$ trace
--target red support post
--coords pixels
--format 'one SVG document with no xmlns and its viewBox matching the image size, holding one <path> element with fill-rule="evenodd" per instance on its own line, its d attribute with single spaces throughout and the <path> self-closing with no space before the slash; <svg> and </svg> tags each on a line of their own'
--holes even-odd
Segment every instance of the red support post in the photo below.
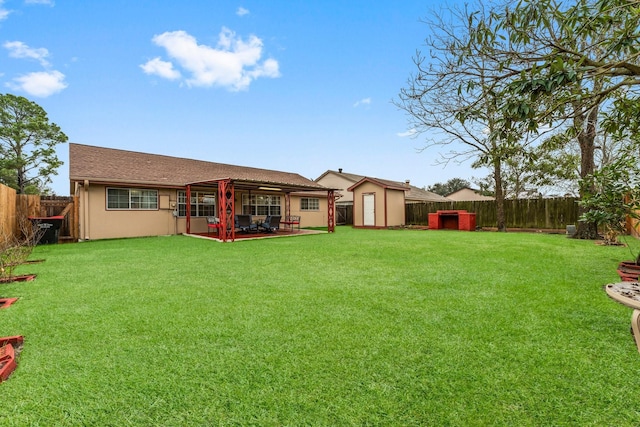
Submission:
<svg viewBox="0 0 640 427">
<path fill-rule="evenodd" d="M 285 194 L 285 215 L 284 219 L 285 221 L 289 221 L 291 209 L 290 193 L 288 192 L 286 193 Z"/>
<path fill-rule="evenodd" d="M 335 207 L 334 190 L 329 190 L 327 198 L 328 204 L 328 232 L 331 233 L 335 231 Z"/>
<path fill-rule="evenodd" d="M 235 240 L 235 227 L 234 223 L 235 207 L 235 193 L 233 183 L 231 180 L 220 180 L 218 183 L 218 209 L 221 229 L 220 232 L 221 239 L 225 242 Z"/>
</svg>

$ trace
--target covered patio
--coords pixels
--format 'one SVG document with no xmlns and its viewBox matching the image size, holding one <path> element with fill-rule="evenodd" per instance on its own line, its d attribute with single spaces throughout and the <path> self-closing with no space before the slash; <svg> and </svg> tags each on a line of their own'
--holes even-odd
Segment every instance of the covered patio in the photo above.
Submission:
<svg viewBox="0 0 640 427">
<path fill-rule="evenodd" d="M 296 229 L 282 228 L 277 232 L 264 232 L 266 231 L 248 233 L 242 232 L 235 232 L 235 241 L 239 241 L 276 238 L 291 237 L 319 234 L 326 234 L 328 231 L 312 229 Z M 188 234 L 188 236 L 206 239 L 211 239 L 217 241 L 222 242 L 222 234 L 216 231 L 205 233 L 194 233 Z"/>
<path fill-rule="evenodd" d="M 327 232 L 331 233 L 335 231 L 335 190 L 316 184 L 276 182 L 247 179 L 235 179 L 227 177 L 186 183 L 186 205 L 191 207 L 192 188 L 211 188 L 216 195 L 216 209 L 219 225 L 217 229 L 218 239 L 224 242 L 232 242 L 239 238 L 251 237 L 256 238 L 263 237 L 274 237 L 278 235 L 309 234 L 308 230 L 283 230 L 274 235 L 274 233 L 267 233 L 261 236 L 242 233 L 237 233 L 234 224 L 234 216 L 239 213 L 236 210 L 236 191 L 244 191 L 250 195 L 254 193 L 284 195 L 284 211 L 280 213 L 283 220 L 291 216 L 291 193 L 310 193 L 327 192 Z M 186 234 L 191 235 L 191 211 L 186 209 Z M 201 237 L 210 237 L 198 232 Z"/>
</svg>

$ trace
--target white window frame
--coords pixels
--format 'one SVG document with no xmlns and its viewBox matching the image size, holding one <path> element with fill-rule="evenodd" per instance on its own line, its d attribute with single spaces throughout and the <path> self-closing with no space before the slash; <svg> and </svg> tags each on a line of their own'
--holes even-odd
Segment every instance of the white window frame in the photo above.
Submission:
<svg viewBox="0 0 640 427">
<path fill-rule="evenodd" d="M 281 215 L 282 209 L 281 195 L 250 194 L 242 194 L 242 213 L 250 215 L 258 216 Z"/>
<path fill-rule="evenodd" d="M 303 211 L 319 211 L 320 209 L 320 199 L 316 197 L 302 197 L 300 200 L 300 210 Z M 314 205 L 315 206 L 310 206 L 310 205 Z M 306 205 L 305 207 L 305 203 L 306 201 Z"/>
<path fill-rule="evenodd" d="M 107 187 L 105 193 L 105 201 L 106 209 L 112 211 L 129 211 L 133 210 L 138 211 L 154 211 L 159 209 L 158 196 L 158 190 L 150 189 L 111 187 Z M 112 198 L 110 194 L 111 191 L 127 192 L 126 197 L 127 207 L 111 207 L 110 204 L 113 201 L 117 201 Z M 139 203 L 140 207 L 135 206 Z M 121 203 L 123 200 L 119 200 Z"/>
<path fill-rule="evenodd" d="M 217 215 L 216 204 L 217 196 L 216 192 L 206 191 L 191 191 L 190 203 L 191 205 L 191 217 L 207 217 L 211 216 L 216 217 Z M 177 194 L 177 209 L 179 217 L 186 217 L 186 190 L 179 190 Z"/>
</svg>

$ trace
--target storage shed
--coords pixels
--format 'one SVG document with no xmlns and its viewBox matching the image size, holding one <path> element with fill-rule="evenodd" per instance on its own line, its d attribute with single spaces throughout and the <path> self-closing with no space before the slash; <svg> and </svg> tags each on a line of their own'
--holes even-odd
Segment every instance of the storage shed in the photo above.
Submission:
<svg viewBox="0 0 640 427">
<path fill-rule="evenodd" d="M 409 190 L 409 186 L 400 184 L 396 182 L 372 178 L 365 177 L 347 189 L 353 193 L 353 219 L 354 227 L 379 228 L 383 228 L 395 226 L 401 226 L 405 224 L 405 193 Z"/>
</svg>

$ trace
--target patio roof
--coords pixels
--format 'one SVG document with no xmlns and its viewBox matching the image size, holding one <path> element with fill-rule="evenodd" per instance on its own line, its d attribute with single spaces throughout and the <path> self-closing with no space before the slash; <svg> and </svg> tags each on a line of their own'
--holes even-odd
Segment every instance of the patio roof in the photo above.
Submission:
<svg viewBox="0 0 640 427">
<path fill-rule="evenodd" d="M 286 193 L 297 192 L 314 192 L 326 195 L 326 192 L 331 189 L 315 183 L 311 185 L 298 184 L 260 180 L 235 179 L 232 177 L 227 177 L 223 178 L 209 179 L 208 180 L 189 182 L 184 185 L 199 186 L 204 187 L 209 186 L 213 187 L 218 185 L 218 182 L 227 180 L 233 182 L 234 186 L 236 190 L 258 190 L 282 192 Z"/>
</svg>

